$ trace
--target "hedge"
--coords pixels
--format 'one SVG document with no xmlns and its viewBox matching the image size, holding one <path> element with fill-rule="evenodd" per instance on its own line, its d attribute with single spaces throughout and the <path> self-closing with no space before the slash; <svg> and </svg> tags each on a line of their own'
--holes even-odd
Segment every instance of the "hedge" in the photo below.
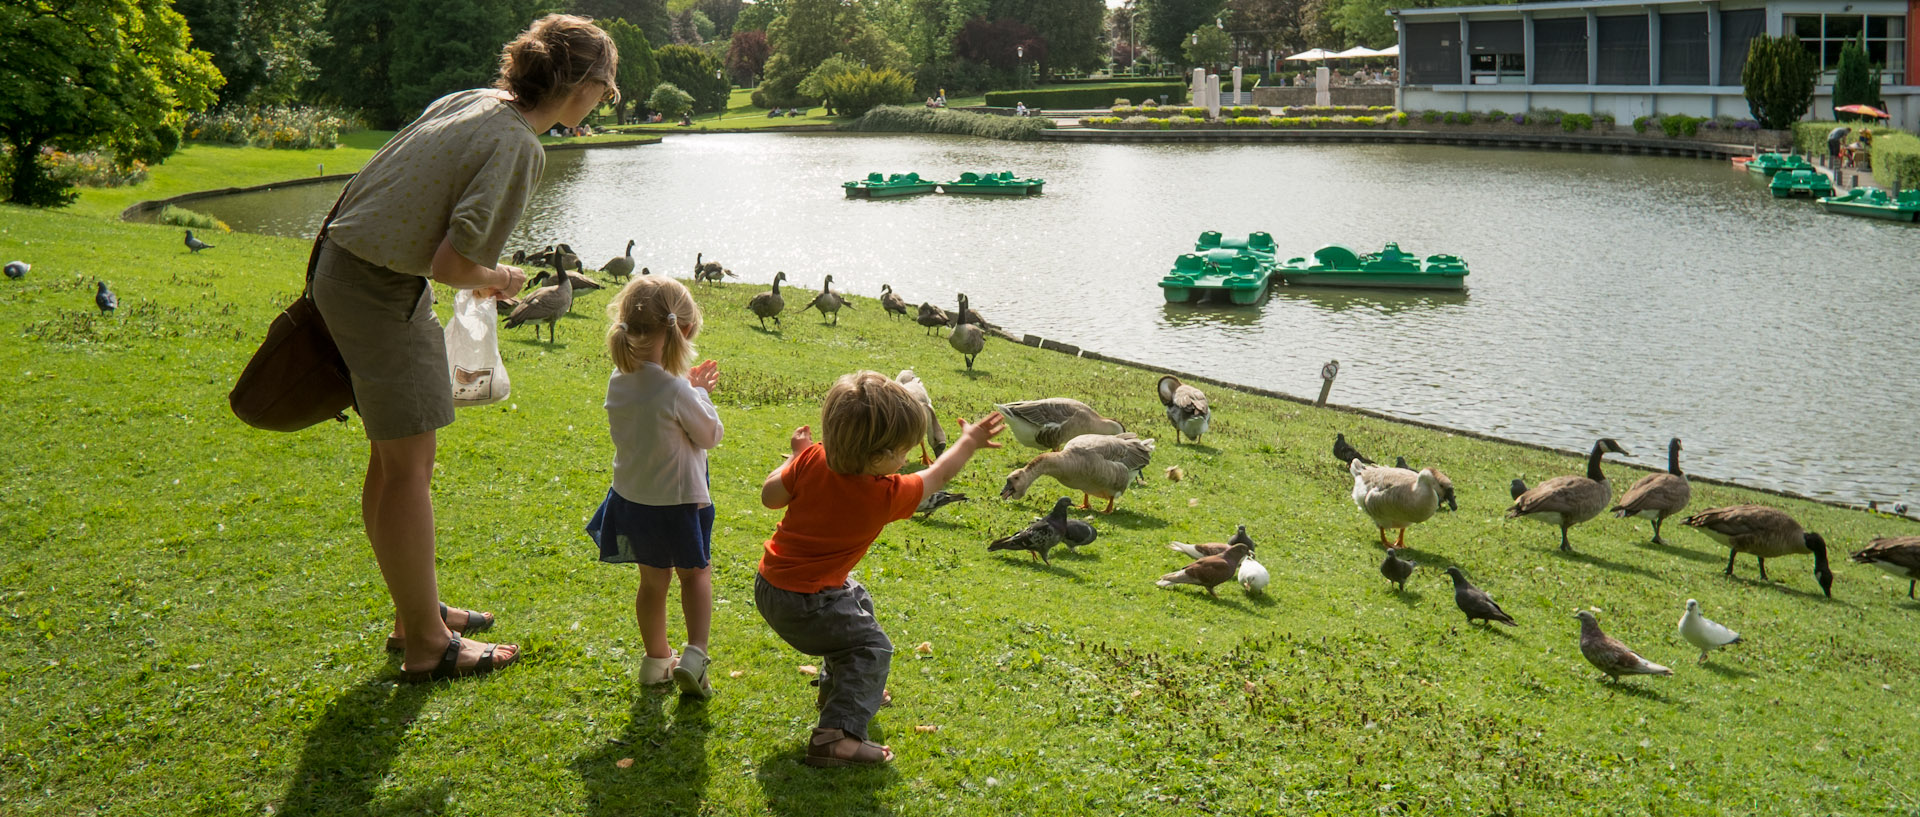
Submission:
<svg viewBox="0 0 1920 817">
<path fill-rule="evenodd" d="M 1882 187 L 1908 189 L 1920 185 L 1920 138 L 1900 130 L 1874 125 L 1864 125 L 1860 123 L 1844 123 L 1856 130 L 1870 126 L 1875 133 L 1870 162 L 1876 180 Z M 1792 130 L 1794 147 L 1802 153 L 1817 156 L 1826 156 L 1826 136 L 1834 128 L 1843 124 L 1833 121 L 1797 121 Z"/>
<path fill-rule="evenodd" d="M 1113 85 L 1070 87 L 1050 87 L 1017 91 L 993 91 L 985 94 L 985 106 L 1011 108 L 1022 102 L 1029 107 L 1064 109 L 1108 108 L 1118 96 L 1133 99 L 1151 98 L 1157 101 L 1161 94 L 1167 95 L 1169 104 L 1184 102 L 1187 95 L 1186 86 L 1181 82 L 1136 83 L 1124 86 Z"/>
<path fill-rule="evenodd" d="M 913 106 L 884 106 L 876 106 L 858 119 L 839 125 L 840 130 L 878 132 L 945 133 L 1020 141 L 1037 139 L 1040 131 L 1053 127 L 1051 119 L 1036 117 L 1010 117 Z"/>
</svg>

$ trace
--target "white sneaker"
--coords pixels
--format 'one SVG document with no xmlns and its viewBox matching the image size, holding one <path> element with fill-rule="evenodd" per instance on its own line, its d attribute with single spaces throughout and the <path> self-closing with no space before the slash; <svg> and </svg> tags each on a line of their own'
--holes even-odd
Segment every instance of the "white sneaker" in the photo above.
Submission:
<svg viewBox="0 0 1920 817">
<path fill-rule="evenodd" d="M 672 677 L 683 694 L 706 698 L 713 696 L 713 690 L 707 678 L 707 669 L 710 662 L 706 652 L 691 645 L 684 645 L 682 651 L 680 663 L 672 670 Z"/>
<path fill-rule="evenodd" d="M 678 655 L 669 655 L 668 657 L 658 658 L 643 656 L 640 674 L 640 682 L 642 686 L 655 686 L 668 683 L 673 680 L 673 673 Z"/>
</svg>

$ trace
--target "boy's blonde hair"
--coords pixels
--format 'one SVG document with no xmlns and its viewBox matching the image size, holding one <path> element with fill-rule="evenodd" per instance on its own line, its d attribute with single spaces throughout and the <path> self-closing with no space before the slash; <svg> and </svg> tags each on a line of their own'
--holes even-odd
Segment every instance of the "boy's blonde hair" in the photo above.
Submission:
<svg viewBox="0 0 1920 817">
<path fill-rule="evenodd" d="M 875 457 L 900 450 L 915 443 L 925 434 L 928 418 L 926 409 L 899 383 L 876 371 L 862 371 L 840 376 L 826 395 L 821 416 L 822 440 L 828 467 L 837 474 L 854 475 L 863 473 Z"/>
<path fill-rule="evenodd" d="M 678 281 L 669 277 L 647 275 L 634 277 L 617 295 L 609 305 L 608 312 L 611 323 L 607 336 L 609 352 L 617 368 L 623 372 L 632 373 L 647 361 L 646 351 L 659 337 L 663 345 L 660 366 L 671 374 L 681 376 L 687 373 L 696 352 L 692 343 L 701 328 L 701 313 L 686 287 Z"/>
</svg>

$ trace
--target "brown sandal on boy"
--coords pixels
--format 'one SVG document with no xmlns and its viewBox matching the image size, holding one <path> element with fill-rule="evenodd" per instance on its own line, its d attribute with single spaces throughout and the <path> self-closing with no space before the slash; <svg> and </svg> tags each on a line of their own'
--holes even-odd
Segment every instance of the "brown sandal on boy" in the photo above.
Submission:
<svg viewBox="0 0 1920 817">
<path fill-rule="evenodd" d="M 413 684 L 483 675 L 516 662 L 520 656 L 519 649 L 515 650 L 512 657 L 496 663 L 494 654 L 499 644 L 489 645 L 473 666 L 462 668 L 457 665 L 463 642 L 459 636 L 452 637 L 440 662 L 432 670 L 402 670 L 402 683 Z"/>
<path fill-rule="evenodd" d="M 885 765 L 893 761 L 895 755 L 889 748 L 865 739 L 855 739 L 842 729 L 816 727 L 812 731 L 804 762 L 815 767 L 873 766 Z"/>
<path fill-rule="evenodd" d="M 469 610 L 460 610 L 467 615 L 467 623 L 465 627 L 453 633 L 457 636 L 468 636 L 487 631 L 493 624 L 495 619 L 492 613 Z M 394 652 L 405 652 L 405 638 L 398 636 L 389 636 L 386 640 L 386 650 Z M 447 621 L 452 609 L 442 602 L 439 606 L 439 612 L 443 623 Z"/>
</svg>

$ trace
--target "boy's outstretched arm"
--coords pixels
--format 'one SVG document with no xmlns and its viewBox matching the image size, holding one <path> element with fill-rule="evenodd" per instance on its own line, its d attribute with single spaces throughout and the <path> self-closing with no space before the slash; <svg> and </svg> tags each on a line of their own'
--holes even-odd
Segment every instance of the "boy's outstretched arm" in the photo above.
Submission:
<svg viewBox="0 0 1920 817">
<path fill-rule="evenodd" d="M 790 452 L 789 459 L 785 460 L 770 473 L 763 482 L 761 497 L 764 506 L 770 509 L 780 509 L 790 503 L 793 497 L 785 487 L 780 475 L 792 456 L 797 455 L 812 444 L 810 426 L 801 426 L 794 431 L 790 438 Z"/>
<path fill-rule="evenodd" d="M 924 483 L 922 500 L 943 489 L 964 467 L 976 451 L 981 448 L 999 448 L 1001 444 L 991 441 L 1007 429 L 1000 413 L 995 411 L 976 424 L 970 424 L 964 418 L 960 418 L 961 432 L 958 440 L 928 467 L 919 473 Z"/>
</svg>

